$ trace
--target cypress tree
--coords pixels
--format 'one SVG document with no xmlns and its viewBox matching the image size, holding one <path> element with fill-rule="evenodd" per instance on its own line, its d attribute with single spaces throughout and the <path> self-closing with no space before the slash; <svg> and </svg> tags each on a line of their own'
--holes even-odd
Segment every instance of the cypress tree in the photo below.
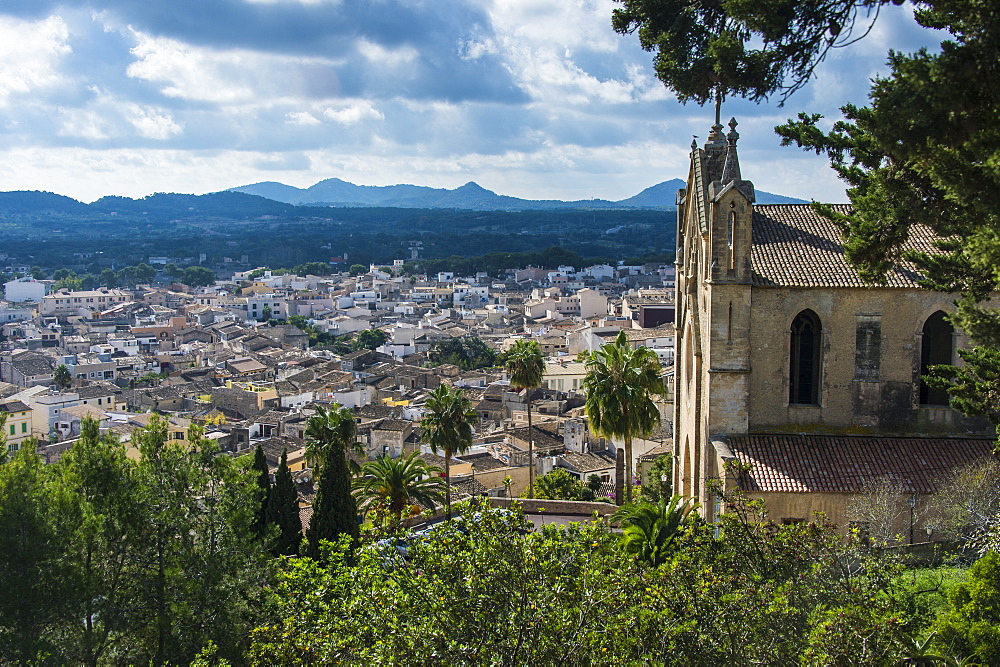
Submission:
<svg viewBox="0 0 1000 667">
<path fill-rule="evenodd" d="M 336 541 L 342 534 L 349 534 L 356 542 L 360 533 L 357 517 L 356 501 L 351 493 L 351 479 L 346 458 L 342 450 L 334 450 L 329 453 L 321 468 L 312 518 L 306 536 L 309 541 L 309 555 L 314 558 L 319 558 L 319 540 Z"/>
<path fill-rule="evenodd" d="M 267 507 L 266 519 L 268 525 L 276 525 L 279 529 L 271 550 L 272 554 L 276 556 L 284 555 L 288 556 L 297 555 L 302 537 L 301 533 L 302 527 L 299 514 L 298 495 L 287 462 L 287 449 L 282 454 L 275 476 L 275 483 L 271 491 Z"/>
<path fill-rule="evenodd" d="M 259 535 L 263 535 L 267 525 L 267 508 L 270 496 L 272 492 L 269 469 L 264 453 L 260 444 L 258 444 L 255 450 L 252 469 L 258 472 L 257 481 L 257 485 L 260 490 L 260 502 L 256 512 L 252 528 L 255 533 Z"/>
<path fill-rule="evenodd" d="M 319 469 L 317 491 L 311 520 L 306 535 L 308 542 L 308 556 L 319 558 L 319 541 L 324 540 L 337 541 L 340 536 L 346 534 L 352 537 L 352 543 L 356 543 L 359 536 L 359 529 L 356 503 L 351 491 L 351 474 L 347 457 L 350 450 L 357 450 L 355 416 L 350 409 L 334 404 L 329 410 L 319 407 L 314 415 L 308 419 L 306 431 L 308 456 Z"/>
</svg>

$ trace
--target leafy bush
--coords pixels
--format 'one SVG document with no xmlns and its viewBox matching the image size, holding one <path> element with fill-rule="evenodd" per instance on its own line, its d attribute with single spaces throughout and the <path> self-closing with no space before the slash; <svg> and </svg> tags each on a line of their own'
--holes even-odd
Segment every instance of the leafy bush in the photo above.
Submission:
<svg viewBox="0 0 1000 667">
<path fill-rule="evenodd" d="M 955 586 L 949 594 L 950 609 L 939 617 L 934 626 L 937 633 L 936 643 L 946 652 L 961 658 L 973 658 L 985 664 L 1000 664 L 1000 555 L 991 550 L 971 567 L 966 581 Z"/>
</svg>

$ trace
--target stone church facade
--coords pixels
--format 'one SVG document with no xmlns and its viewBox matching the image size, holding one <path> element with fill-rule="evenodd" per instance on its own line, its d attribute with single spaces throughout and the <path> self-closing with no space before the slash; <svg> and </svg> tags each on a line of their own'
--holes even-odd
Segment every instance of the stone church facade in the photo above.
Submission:
<svg viewBox="0 0 1000 667">
<path fill-rule="evenodd" d="M 867 287 L 845 259 L 838 229 L 806 205 L 756 205 L 753 184 L 741 178 L 735 120 L 727 134 L 716 124 L 703 148 L 693 142 L 686 189 L 678 191 L 676 313 L 675 490 L 698 500 L 705 516 L 711 519 L 721 509 L 708 481 L 715 479 L 766 500 L 772 519 L 809 520 L 813 511 L 825 512 L 828 520 L 846 526 L 848 498 L 862 491 L 865 481 L 885 477 L 914 497 L 925 498 L 949 469 L 991 455 L 992 427 L 980 420 L 969 419 L 947 407 L 947 397 L 927 388 L 919 377 L 928 365 L 959 362 L 956 352 L 967 340 L 943 318 L 954 309 L 951 296 L 918 288 L 915 268 L 904 265 L 892 272 L 883 286 Z M 728 476 L 724 467 L 729 459 L 751 466 L 746 473 Z M 929 249 L 932 238 L 926 234 L 912 243 Z"/>
</svg>

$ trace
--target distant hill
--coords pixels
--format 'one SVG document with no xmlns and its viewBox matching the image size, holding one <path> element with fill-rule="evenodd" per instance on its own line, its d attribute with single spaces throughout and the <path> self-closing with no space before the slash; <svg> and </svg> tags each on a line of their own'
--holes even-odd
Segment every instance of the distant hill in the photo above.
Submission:
<svg viewBox="0 0 1000 667">
<path fill-rule="evenodd" d="M 235 187 L 229 191 L 246 193 L 296 205 L 351 207 L 382 207 L 510 211 L 573 209 L 671 208 L 675 206 L 676 191 L 685 185 L 680 179 L 673 179 L 647 188 L 638 194 L 620 201 L 594 200 L 563 201 L 559 200 L 529 200 L 497 194 L 472 181 L 452 190 L 405 184 L 388 186 L 359 186 L 337 178 L 331 178 L 304 189 L 275 182 L 266 182 Z M 757 191 L 757 203 L 804 203 L 803 200 Z"/>
<path fill-rule="evenodd" d="M 150 216 L 156 219 L 163 218 L 212 217 L 241 219 L 246 218 L 257 218 L 261 216 L 281 216 L 301 214 L 294 205 L 256 195 L 238 192 L 226 191 L 201 195 L 157 193 L 140 199 L 133 199 L 117 196 L 106 196 L 90 204 L 90 209 L 105 213 L 114 213 L 119 215 Z"/>
<path fill-rule="evenodd" d="M 37 214 L 58 214 L 81 215 L 89 212 L 89 207 L 85 204 L 69 197 L 48 192 L 34 191 L 10 191 L 8 192 L 0 192 L 0 213 L 14 215 Z"/>
<path fill-rule="evenodd" d="M 686 183 L 678 178 L 667 181 L 654 185 L 629 198 L 617 202 L 626 206 L 642 208 L 672 206 L 676 205 L 676 190 L 686 187 Z"/>
</svg>

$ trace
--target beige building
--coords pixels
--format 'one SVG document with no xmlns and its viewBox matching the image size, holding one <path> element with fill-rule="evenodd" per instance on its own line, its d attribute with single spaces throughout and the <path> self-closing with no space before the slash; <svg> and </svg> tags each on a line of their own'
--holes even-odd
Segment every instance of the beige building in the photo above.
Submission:
<svg viewBox="0 0 1000 667">
<path fill-rule="evenodd" d="M 561 359 L 547 358 L 545 362 L 542 385 L 548 389 L 565 392 L 574 392 L 583 393 L 583 382 L 586 376 L 586 363 L 576 361 L 574 357 L 565 357 Z"/>
<path fill-rule="evenodd" d="M 100 312 L 133 300 L 128 292 L 117 290 L 102 289 L 89 291 L 68 291 L 64 290 L 45 296 L 41 299 L 40 314 L 46 316 L 67 317 L 73 315 L 87 315 L 92 312 Z"/>
<path fill-rule="evenodd" d="M 32 408 L 19 400 L 7 399 L 0 403 L 0 414 L 6 415 L 3 435 L 5 439 L 7 453 L 17 452 L 24 441 L 33 436 L 32 427 Z"/>
<path fill-rule="evenodd" d="M 741 178 L 736 146 L 738 135 L 733 121 L 728 136 L 716 125 L 703 149 L 693 145 L 687 188 L 678 192 L 675 489 L 698 500 L 709 519 L 720 509 L 708 482 L 716 478 L 766 499 L 773 519 L 809 520 L 812 511 L 823 511 L 835 524 L 848 525 L 847 501 L 875 479 L 890 479 L 913 498 L 933 492 L 933 481 L 954 466 L 988 456 L 992 448 L 989 425 L 950 410 L 946 396 L 928 389 L 920 378 L 928 365 L 959 362 L 956 352 L 967 340 L 943 318 L 954 309 L 951 296 L 918 288 L 915 268 L 903 265 L 890 274 L 884 287 L 867 287 L 845 259 L 838 229 L 806 205 L 756 205 L 753 184 Z M 723 468 L 728 459 L 751 466 L 739 479 Z M 919 247 L 930 248 L 930 237 L 913 240 Z"/>
</svg>

